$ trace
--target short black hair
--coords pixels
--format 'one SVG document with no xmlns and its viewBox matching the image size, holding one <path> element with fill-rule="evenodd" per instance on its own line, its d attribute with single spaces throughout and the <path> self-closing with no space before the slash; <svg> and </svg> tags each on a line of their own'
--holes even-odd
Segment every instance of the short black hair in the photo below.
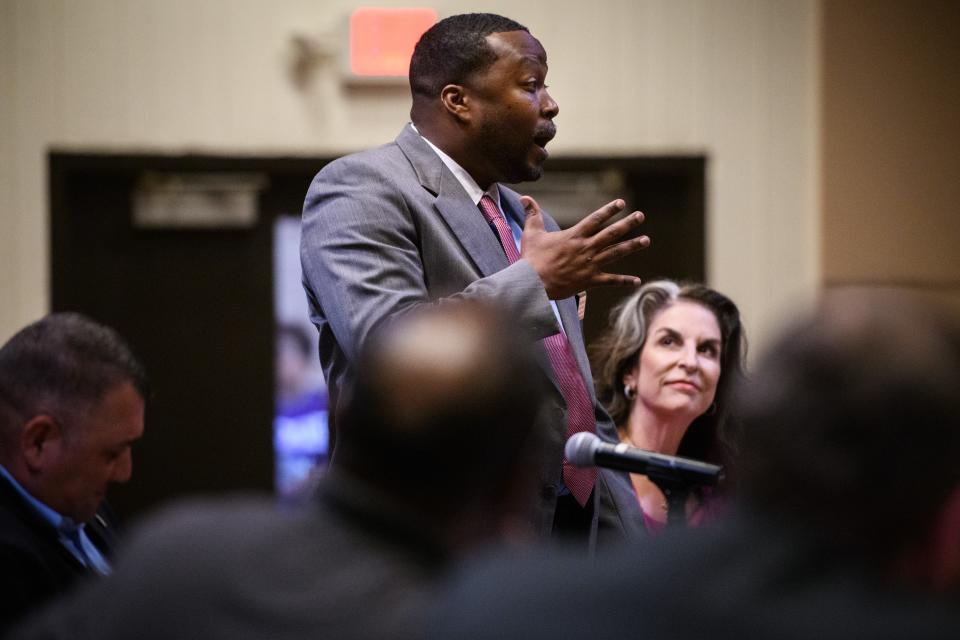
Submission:
<svg viewBox="0 0 960 640">
<path fill-rule="evenodd" d="M 409 78 L 413 96 L 437 97 L 444 86 L 453 83 L 464 83 L 472 75 L 485 69 L 496 61 L 497 57 L 485 39 L 492 33 L 516 31 L 529 31 L 526 27 L 510 19 L 499 15 L 486 13 L 470 13 L 451 16 L 438 22 L 424 33 L 416 45 L 411 60 Z"/>
<path fill-rule="evenodd" d="M 0 350 L 0 435 L 8 435 L 18 422 L 44 411 L 79 412 L 99 401 L 110 389 L 124 382 L 130 382 L 145 400 L 149 391 L 144 367 L 127 344 L 116 331 L 77 313 L 53 313 L 27 326 L 14 335 Z"/>
</svg>

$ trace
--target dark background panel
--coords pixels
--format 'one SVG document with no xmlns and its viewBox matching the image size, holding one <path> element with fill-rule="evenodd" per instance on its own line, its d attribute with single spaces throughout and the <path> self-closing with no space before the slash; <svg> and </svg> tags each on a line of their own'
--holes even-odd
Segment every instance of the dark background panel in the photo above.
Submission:
<svg viewBox="0 0 960 640">
<path fill-rule="evenodd" d="M 133 481 L 110 492 L 119 512 L 133 514 L 175 496 L 249 489 L 270 491 L 273 483 L 273 297 L 272 224 L 274 215 L 299 212 L 308 183 L 322 161 L 295 162 L 200 158 L 95 157 L 54 155 L 51 159 L 52 262 L 51 285 L 53 310 L 78 310 L 117 329 L 129 341 L 145 363 L 152 385 L 145 436 L 135 449 Z M 270 180 L 260 199 L 260 218 L 253 228 L 238 230 L 143 230 L 132 224 L 132 194 L 143 171 L 249 172 L 266 169 Z"/>
<path fill-rule="evenodd" d="M 705 281 L 705 175 L 706 159 L 702 157 L 644 157 L 640 158 L 602 158 L 550 159 L 546 169 L 568 172 L 597 172 L 616 171 L 623 176 L 624 191 L 621 195 L 626 202 L 628 211 L 639 210 L 646 214 L 641 233 L 651 237 L 651 247 L 607 265 L 605 271 L 637 275 L 645 282 L 660 278 L 697 281 Z M 589 290 L 584 332 L 588 344 L 607 328 L 610 309 L 631 292 L 628 288 L 614 287 Z"/>
<path fill-rule="evenodd" d="M 135 449 L 132 482 L 113 490 L 110 498 L 119 512 L 130 517 L 170 499 L 191 494 L 273 489 L 273 342 L 274 330 L 272 228 L 276 216 L 299 213 L 310 180 L 327 159 L 51 154 L 50 161 L 52 310 L 78 310 L 117 329 L 142 357 L 153 384 L 144 439 Z M 646 280 L 661 276 L 704 279 L 704 160 L 700 158 L 552 158 L 548 171 L 622 171 L 628 204 L 647 213 L 644 231 L 654 239 L 651 248 L 611 266 L 610 270 L 637 274 Z M 132 196 L 144 172 L 261 173 L 268 180 L 258 199 L 259 219 L 251 228 L 210 230 L 146 230 L 133 227 Z M 585 326 L 588 343 L 605 327 L 611 305 L 628 293 L 621 289 L 591 290 Z"/>
</svg>

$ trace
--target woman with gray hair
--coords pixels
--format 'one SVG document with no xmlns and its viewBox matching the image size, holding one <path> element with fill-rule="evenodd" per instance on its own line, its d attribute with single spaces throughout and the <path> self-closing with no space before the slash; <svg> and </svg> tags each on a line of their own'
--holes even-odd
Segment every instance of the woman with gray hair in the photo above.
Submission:
<svg viewBox="0 0 960 640">
<path fill-rule="evenodd" d="M 648 282 L 617 306 L 611 313 L 611 327 L 593 348 L 598 394 L 615 422 L 621 442 L 630 446 L 669 455 L 678 455 L 716 463 L 727 462 L 724 452 L 729 441 L 730 403 L 732 390 L 743 371 L 746 343 L 738 309 L 729 298 L 701 284 L 680 284 L 667 280 Z M 666 522 L 667 502 L 659 488 L 644 475 L 630 474 L 645 529 L 658 529 Z M 687 521 L 694 526 L 709 518 L 711 505 L 707 493 L 694 493 L 687 506 Z"/>
</svg>

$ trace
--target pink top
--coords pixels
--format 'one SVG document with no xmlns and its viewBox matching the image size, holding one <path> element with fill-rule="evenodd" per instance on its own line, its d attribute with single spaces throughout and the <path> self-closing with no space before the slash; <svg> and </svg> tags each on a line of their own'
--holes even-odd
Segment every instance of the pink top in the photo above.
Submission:
<svg viewBox="0 0 960 640">
<path fill-rule="evenodd" d="M 710 489 L 706 489 L 703 494 L 701 502 L 687 519 L 687 526 L 692 527 L 697 527 L 711 524 L 716 521 L 722 506 L 722 501 L 714 495 Z M 641 507 L 641 512 L 643 516 L 645 527 L 652 533 L 658 533 L 664 530 L 668 524 L 661 522 L 649 516 Z"/>
</svg>

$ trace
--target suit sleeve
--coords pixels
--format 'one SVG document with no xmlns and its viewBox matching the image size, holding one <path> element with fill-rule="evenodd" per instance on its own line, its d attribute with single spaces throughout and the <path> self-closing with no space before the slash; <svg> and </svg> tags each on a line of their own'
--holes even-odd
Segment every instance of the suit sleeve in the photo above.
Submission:
<svg viewBox="0 0 960 640">
<path fill-rule="evenodd" d="M 389 166 L 375 167 L 368 162 L 349 157 L 329 164 L 314 180 L 305 199 L 301 248 L 304 284 L 313 307 L 322 309 L 339 345 L 352 362 L 369 334 L 379 323 L 424 304 L 433 304 L 461 298 L 485 299 L 502 307 L 537 339 L 558 331 L 548 298 L 538 275 L 524 259 L 490 276 L 475 280 L 461 291 L 439 300 L 432 300 L 427 285 L 428 270 L 423 261 L 421 234 L 438 232 L 436 228 L 428 229 L 414 215 L 408 198 L 398 186 Z M 396 171 L 411 171 L 397 164 Z M 439 269 L 445 266 L 433 264 L 430 268 Z"/>
</svg>

